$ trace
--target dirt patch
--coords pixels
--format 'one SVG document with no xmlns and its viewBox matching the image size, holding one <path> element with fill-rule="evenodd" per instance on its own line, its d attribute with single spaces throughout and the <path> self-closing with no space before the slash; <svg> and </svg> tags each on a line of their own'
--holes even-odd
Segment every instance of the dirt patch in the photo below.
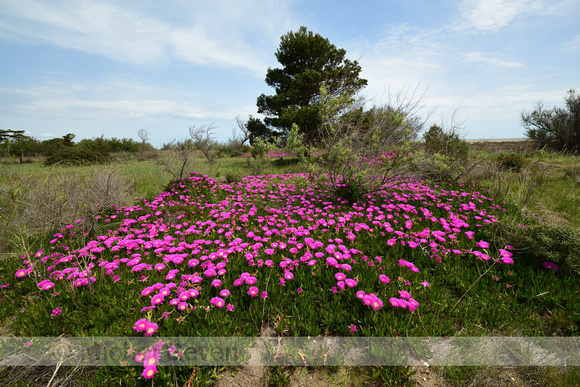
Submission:
<svg viewBox="0 0 580 387">
<path fill-rule="evenodd" d="M 232 386 L 241 387 L 260 387 L 269 385 L 269 367 L 253 365 L 251 364 L 259 364 L 261 359 L 259 357 L 263 349 L 259 346 L 254 347 L 249 350 L 251 356 L 247 366 L 238 367 L 236 370 L 228 370 L 222 373 L 215 383 L 215 386 L 220 387 Z M 276 337 L 276 332 L 274 326 L 270 324 L 264 324 L 261 328 L 261 337 Z"/>
<path fill-rule="evenodd" d="M 436 374 L 433 370 L 426 366 L 422 366 L 418 367 L 411 367 L 412 370 L 416 372 L 411 378 L 411 380 L 415 386 L 420 387 L 444 387 L 448 385 L 443 378 Z"/>
</svg>

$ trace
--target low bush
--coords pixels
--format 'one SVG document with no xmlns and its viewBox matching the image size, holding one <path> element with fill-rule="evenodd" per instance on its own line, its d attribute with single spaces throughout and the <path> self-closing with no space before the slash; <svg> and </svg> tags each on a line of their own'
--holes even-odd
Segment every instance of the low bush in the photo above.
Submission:
<svg viewBox="0 0 580 387">
<path fill-rule="evenodd" d="M 110 161 L 110 155 L 106 152 L 100 150 L 84 148 L 70 148 L 59 151 L 45 159 L 45 165 L 80 165 L 103 164 Z"/>
<path fill-rule="evenodd" d="M 527 162 L 521 154 L 511 153 L 501 153 L 497 156 L 496 160 L 499 164 L 500 169 L 505 170 L 513 170 L 517 172 L 521 171 L 524 166 L 526 166 Z"/>
</svg>

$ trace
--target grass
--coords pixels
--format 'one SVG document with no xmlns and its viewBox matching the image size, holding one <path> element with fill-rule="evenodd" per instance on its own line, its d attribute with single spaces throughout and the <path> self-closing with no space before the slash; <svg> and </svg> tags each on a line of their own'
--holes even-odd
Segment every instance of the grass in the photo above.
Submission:
<svg viewBox="0 0 580 387">
<path fill-rule="evenodd" d="M 127 160 L 114 166 L 118 173 L 133 180 L 130 197 L 146 199 L 111 212 L 104 212 L 89 239 L 72 235 L 83 223 L 71 223 L 58 235 L 34 235 L 20 244 L 32 253 L 24 259 L 37 263 L 26 278 L 14 278 L 15 271 L 31 266 L 18 257 L 23 251 L 13 251 L 0 265 L 0 282 L 11 285 L 0 289 L 1 317 L 4 325 L 16 336 L 143 336 L 132 328 L 141 317 L 158 325 L 156 336 L 259 336 L 265 324 L 271 324 L 277 336 L 501 336 L 577 336 L 579 317 L 577 277 L 565 270 L 548 271 L 520 245 L 513 250 L 514 264 L 495 263 L 506 243 L 497 233 L 500 225 L 518 223 L 526 223 L 516 206 L 508 202 L 525 200 L 526 184 L 533 187 L 535 177 L 525 180 L 509 171 L 501 188 L 490 179 L 482 185 L 400 185 L 363 203 L 346 203 L 294 176 L 274 176 L 242 180 L 252 166 L 243 158 L 220 159 L 217 168 L 197 159 L 193 165 L 201 173 L 170 187 L 169 194 L 157 195 L 170 179 L 157 160 Z M 195 285 L 187 278 L 176 286 L 200 291 L 183 312 L 169 304 L 169 298 L 153 310 L 141 312 L 151 305 L 151 296 L 140 296 L 144 288 L 173 281 L 166 278 L 171 267 L 186 275 L 197 271 L 204 279 L 201 285 Z M 553 188 L 525 206 L 534 211 L 540 203 L 557 213 L 560 200 L 575 201 L 575 196 L 558 196 L 553 189 L 576 185 L 576 163 L 555 158 L 560 169 L 541 181 L 553 181 Z M 80 370 L 85 380 L 76 379 L 75 383 L 140 385 L 146 382 L 141 376 L 142 367 L 106 367 Z M 154 382 L 183 385 L 192 379 L 199 386 L 216 380 L 220 367 L 159 367 Z M 405 384 L 411 381 L 411 370 L 406 367 L 376 367 L 350 371 L 364 381 Z M 3 178 L 0 185 L 11 189 L 24 178 L 42 176 L 48 169 L 36 164 L 0 166 Z M 460 386 L 480 379 L 487 370 L 476 367 L 453 367 L 437 369 L 448 381 Z M 42 292 L 35 283 L 66 267 L 95 278 L 95 282 L 73 286 L 78 277 L 53 281 L 54 289 Z M 577 370 L 529 371 L 529 379 L 565 385 L 578 375 Z M 414 247 L 400 242 L 415 241 L 426 227 L 456 236 L 430 248 L 427 240 Z M 270 370 L 270 383 L 285 385 L 296 371 L 294 367 L 275 367 Z M 349 250 L 351 271 L 324 260 L 338 252 L 341 245 Z M 413 314 L 406 308 L 390 306 L 389 299 L 405 299 L 400 291 L 410 293 L 419 305 Z M 134 272 L 126 261 L 138 258 L 152 265 L 164 263 L 165 269 Z M 294 171 L 295 165 L 285 159 L 263 167 L 264 174 Z M 250 284 L 234 284 L 245 272 L 257 278 L 258 296 L 248 295 Z M 380 298 L 383 305 L 375 308 L 354 295 L 359 289 Z M 220 276 L 205 274 L 209 262 L 224 262 L 227 272 Z M 341 290 L 337 272 L 358 280 L 355 287 Z M 71 167 L 66 173 L 88 176 L 100 167 Z M 441 218 L 452 223 L 457 216 L 469 226 L 458 226 L 458 231 L 446 230 Z M 214 297 L 221 297 L 235 308 L 231 311 L 212 304 Z M 213 254 L 230 249 L 227 260 L 207 258 Z M 161 241 L 161 236 L 171 237 L 156 247 L 145 245 L 144 240 Z M 576 215 L 567 207 L 567 222 L 576 225 Z M 183 263 L 172 260 L 184 250 L 189 254 Z M 400 259 L 413 263 L 420 271 L 412 272 Z M 488 254 L 492 260 L 478 259 L 472 251 Z M 289 252 L 294 243 L 303 243 L 300 252 Z M 224 280 L 218 287 L 208 285 L 215 277 Z M 389 275 L 389 284 L 379 280 L 379 274 Z M 142 239 L 131 248 L 123 241 Z M 219 239 L 224 245 L 199 244 Z M 10 380 L 10 370 L 4 370 L 0 377 Z M 475 245 L 480 240 L 491 242 L 488 247 Z M 322 245 L 309 247 L 308 237 Z M 225 287 L 231 293 L 225 297 L 219 294 Z M 223 182 L 202 177 L 207 173 Z M 255 240 L 255 236 L 270 239 L 266 242 Z M 296 227 L 309 232 L 297 235 Z M 199 260 L 193 267 L 187 261 L 191 259 Z M 271 249 L 270 243 L 286 243 Z M 55 307 L 63 312 L 53 317 Z M 438 240 L 429 233 L 430 243 Z M 87 259 L 81 251 L 91 251 Z"/>
</svg>

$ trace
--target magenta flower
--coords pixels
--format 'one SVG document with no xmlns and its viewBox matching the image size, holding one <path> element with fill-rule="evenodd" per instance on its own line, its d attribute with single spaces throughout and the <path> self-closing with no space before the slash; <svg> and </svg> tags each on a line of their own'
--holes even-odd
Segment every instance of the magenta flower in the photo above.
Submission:
<svg viewBox="0 0 580 387">
<path fill-rule="evenodd" d="M 187 309 L 189 305 L 188 303 L 184 302 L 180 302 L 177 306 L 178 310 L 182 311 L 187 310 Z"/>
<path fill-rule="evenodd" d="M 343 273 L 340 272 L 335 274 L 335 277 L 337 281 L 342 281 L 346 279 L 346 275 Z"/>
<path fill-rule="evenodd" d="M 258 295 L 259 289 L 257 287 L 253 286 L 251 287 L 250 287 L 247 293 L 248 294 L 253 297 L 256 297 L 254 296 Z"/>
<path fill-rule="evenodd" d="M 298 293 L 302 293 L 303 291 L 303 290 L 300 286 L 297 290 Z"/>
<path fill-rule="evenodd" d="M 154 365 L 150 366 L 145 367 L 142 373 L 143 378 L 147 379 L 151 379 L 157 372 L 156 366 Z"/>
<path fill-rule="evenodd" d="M 378 276 L 380 277 L 379 278 L 382 283 L 390 283 L 390 279 L 386 275 L 382 274 Z"/>
<path fill-rule="evenodd" d="M 218 297 L 213 297 L 210 301 L 212 305 L 213 305 L 217 307 L 221 308 L 225 306 L 225 302 L 222 298 Z"/>
<path fill-rule="evenodd" d="M 427 281 L 423 281 L 422 284 L 424 287 L 429 287 L 430 285 Z"/>
<path fill-rule="evenodd" d="M 346 279 L 345 282 L 346 285 L 351 288 L 356 287 L 357 283 L 356 280 L 352 279 Z"/>
<path fill-rule="evenodd" d="M 157 331 L 158 327 L 158 325 L 157 324 L 152 322 L 148 322 L 145 328 L 145 336 L 151 336 Z"/>
<path fill-rule="evenodd" d="M 56 308 L 52 310 L 52 314 L 51 315 L 55 317 L 61 314 L 62 310 L 63 309 L 57 308 Z"/>
<path fill-rule="evenodd" d="M 20 269 L 16 271 L 15 276 L 19 278 L 21 278 L 25 277 L 28 273 L 26 269 Z"/>
<path fill-rule="evenodd" d="M 221 286 L 222 282 L 222 281 L 218 279 L 211 281 L 211 286 L 216 287 L 216 288 Z"/>
<path fill-rule="evenodd" d="M 559 268 L 556 264 L 552 262 L 547 261 L 542 264 L 542 265 L 546 270 L 550 270 L 557 271 L 559 270 Z"/>
<path fill-rule="evenodd" d="M 140 332 L 144 331 L 147 327 L 147 324 L 150 322 L 146 319 L 144 318 L 137 321 L 134 326 L 133 329 L 139 332 Z"/>
<path fill-rule="evenodd" d="M 140 363 L 144 361 L 146 354 L 144 353 L 138 353 L 135 357 L 135 361 Z"/>
<path fill-rule="evenodd" d="M 160 353 L 153 351 L 146 355 L 143 364 L 145 367 L 158 365 L 157 364 L 159 360 L 160 354 Z"/>
<path fill-rule="evenodd" d="M 284 274 L 284 278 L 287 280 L 292 280 L 294 278 L 293 273 L 288 270 L 286 270 Z"/>
<path fill-rule="evenodd" d="M 409 294 L 407 291 L 399 291 L 400 297 L 404 299 L 408 299 L 411 298 L 410 292 Z"/>
<path fill-rule="evenodd" d="M 354 333 L 355 333 L 357 329 L 356 326 L 351 324 L 350 329 L 351 332 Z"/>
<path fill-rule="evenodd" d="M 230 312 L 232 312 L 234 309 L 234 305 L 230 304 L 229 303 L 226 307 L 226 309 Z"/>
<path fill-rule="evenodd" d="M 164 302 L 164 296 L 160 294 L 156 294 L 158 295 L 153 296 L 151 300 L 151 304 L 154 305 L 158 305 Z"/>
<path fill-rule="evenodd" d="M 262 299 L 265 300 L 266 300 L 266 299 L 268 295 L 269 294 L 265 291 L 263 291 L 261 295 Z"/>
<path fill-rule="evenodd" d="M 389 301 L 390 302 L 392 306 L 397 307 L 401 307 L 405 308 L 406 306 L 406 305 L 403 300 L 402 300 L 395 298 L 390 298 Z"/>
<path fill-rule="evenodd" d="M 228 289 L 224 289 L 220 291 L 220 296 L 223 297 L 228 297 L 230 295 L 230 291 Z"/>
<path fill-rule="evenodd" d="M 372 301 L 371 305 L 374 310 L 377 310 L 383 307 L 383 303 L 381 299 L 377 297 L 375 297 Z"/>
<path fill-rule="evenodd" d="M 245 278 L 245 283 L 249 285 L 252 285 L 256 283 L 257 282 L 257 278 L 252 276 L 247 276 L 249 277 Z"/>
<path fill-rule="evenodd" d="M 45 284 L 41 287 L 41 290 L 48 290 L 52 289 L 55 285 L 54 283 L 50 282 L 49 282 Z"/>
<path fill-rule="evenodd" d="M 364 291 L 359 291 L 356 293 L 356 297 L 362 300 L 366 294 L 365 293 Z"/>
</svg>

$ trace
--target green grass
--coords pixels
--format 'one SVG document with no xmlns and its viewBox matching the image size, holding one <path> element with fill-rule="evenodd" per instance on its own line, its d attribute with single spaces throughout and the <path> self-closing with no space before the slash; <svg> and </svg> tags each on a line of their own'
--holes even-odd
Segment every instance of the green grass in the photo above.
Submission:
<svg viewBox="0 0 580 387">
<path fill-rule="evenodd" d="M 388 306 L 375 313 L 342 293 L 332 294 L 329 283 L 333 281 L 332 275 L 322 270 L 313 271 L 301 266 L 295 270 L 293 283 L 300 284 L 302 291 L 277 285 L 278 277 L 267 281 L 268 303 L 251 302 L 241 288 L 232 288 L 232 299 L 243 300 L 235 307 L 246 312 L 233 315 L 223 311 L 210 318 L 187 313 L 184 323 L 173 319 L 161 320 L 160 327 L 176 336 L 258 336 L 265 321 L 272 323 L 278 335 L 301 336 L 333 335 L 350 336 L 349 326 L 355 323 L 361 336 L 502 336 L 577 336 L 580 319 L 578 278 L 566 271 L 548 272 L 537 264 L 536 258 L 526 252 L 526 246 L 517 246 L 515 265 L 496 265 L 490 269 L 492 263 L 450 254 L 440 265 L 417 250 L 410 251 L 400 246 L 388 247 L 386 238 L 361 232 L 355 244 L 370 257 L 388 255 L 409 260 L 421 266 L 421 276 L 429 279 L 431 287 L 413 286 L 413 295 L 421 305 L 415 314 L 409 314 Z M 125 274 L 119 286 L 111 280 L 99 282 L 94 294 L 82 289 L 70 292 L 70 298 L 58 299 L 39 291 L 32 281 L 13 282 L 14 273 L 23 263 L 14 255 L 0 264 L 0 283 L 15 282 L 12 288 L 0 290 L 0 317 L 5 328 L 16 335 L 59 336 L 124 336 L 135 321 L 142 316 L 139 308 L 148 305 L 145 299 L 136 302 L 132 295 L 140 292 L 144 285 Z M 524 180 L 515 171 L 505 174 L 504 196 L 495 200 L 508 202 L 504 224 L 527 223 L 514 204 L 522 207 L 529 184 L 540 192 L 527 206 L 531 212 L 546 208 L 574 227 L 580 227 L 580 196 L 576 170 L 578 158 L 554 158 L 548 160 L 557 165 L 547 176 Z M 132 180 L 131 194 L 135 198 L 153 198 L 172 178 L 156 160 L 126 160 L 113 166 Z M 127 367 L 109 367 L 96 370 L 84 370 L 87 384 L 104 385 L 115 383 L 142 385 L 141 368 Z M 195 170 L 221 180 L 250 174 L 246 158 L 223 158 L 217 167 L 211 167 L 200 158 L 192 163 Z M 42 177 L 51 168 L 36 164 L 0 165 L 0 188 L 14 189 L 20 181 Z M 405 367 L 381 367 L 353 372 L 364 381 L 403 385 L 409 382 L 410 370 Z M 579 370 L 523 370 L 519 372 L 525 380 L 554 385 L 574 385 Z M 453 385 L 469 384 L 491 370 L 480 367 L 445 367 L 437 370 Z M 160 369 L 156 383 L 171 383 L 176 379 L 182 386 L 191 378 L 192 368 L 173 368 Z M 403 282 L 410 272 L 393 262 L 384 264 L 395 287 L 405 289 Z M 214 367 L 194 369 L 196 385 L 212 383 L 221 369 Z M 263 174 L 296 171 L 298 166 L 285 159 L 264 167 Z M 296 371 L 291 367 L 270 370 L 270 382 L 284 385 Z M 493 250 L 503 247 L 495 228 L 480 229 L 476 238 L 498 243 Z M 204 194 L 208 203 L 220 203 L 226 193 L 209 191 L 204 188 L 192 193 L 196 198 Z M 81 175 L 90 173 L 103 167 L 66 167 L 67 173 Z M 249 269 L 244 263 L 228 267 L 228 275 L 235 277 Z M 189 222 L 207 220 L 207 213 L 187 214 Z M 50 318 L 50 311 L 57 306 L 66 311 L 66 317 Z M 374 274 L 367 266 L 356 273 L 362 280 Z M 256 200 L 259 214 L 268 214 L 268 207 Z M 151 272 L 149 282 L 163 281 L 163 277 Z M 174 212 L 165 215 L 174 220 L 182 209 L 176 208 Z M 535 179 L 541 179 L 542 186 L 533 186 Z M 199 303 L 209 304 L 209 295 Z M 329 238 L 327 234 L 321 233 L 317 238 Z M 104 227 L 114 229 L 114 222 Z M 5 369 L 0 377 L 8 377 Z M 487 182 L 491 190 L 494 182 Z M 41 237 L 37 243 L 46 243 Z M 51 324 L 38 324 L 49 320 Z M 71 238 L 71 246 L 77 243 Z"/>
</svg>

